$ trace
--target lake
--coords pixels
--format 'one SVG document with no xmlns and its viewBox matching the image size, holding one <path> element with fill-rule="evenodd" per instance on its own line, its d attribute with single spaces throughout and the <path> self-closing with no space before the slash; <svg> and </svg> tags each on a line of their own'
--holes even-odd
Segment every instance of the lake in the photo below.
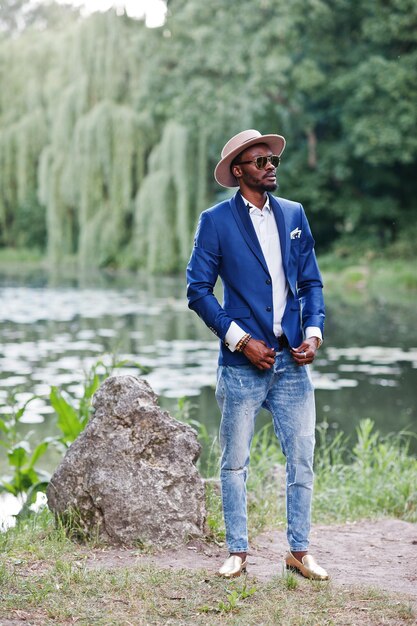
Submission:
<svg viewBox="0 0 417 626">
<path fill-rule="evenodd" d="M 219 413 L 214 398 L 214 391 L 218 346 L 217 340 L 196 315 L 187 308 L 183 277 L 145 277 L 138 275 L 94 275 L 83 281 L 64 280 L 52 282 L 42 273 L 24 277 L 0 275 L 0 326 L 1 332 L 0 361 L 0 413 L 4 418 L 10 410 L 11 395 L 19 406 L 35 395 L 39 397 L 28 405 L 22 426 L 22 436 L 33 430 L 32 441 L 50 434 L 55 434 L 53 413 L 48 402 L 49 386 L 54 385 L 74 396 L 80 396 L 85 373 L 100 359 L 109 364 L 113 357 L 149 367 L 149 373 L 145 377 L 160 397 L 160 404 L 175 414 L 179 398 L 190 398 L 192 417 L 204 423 L 214 438 L 219 424 Z M 394 306 L 380 299 L 359 298 L 356 302 L 328 296 L 325 341 L 314 364 L 313 377 L 316 388 L 317 420 L 328 424 L 329 429 L 351 435 L 362 418 L 371 418 L 380 432 L 386 434 L 403 430 L 417 432 L 416 392 L 417 384 L 417 312 L 412 300 Z M 4 473 L 6 466 L 5 452 L 0 448 L 0 473 Z M 45 459 L 51 471 L 59 460 L 52 455 Z M 131 365 L 114 373 L 138 373 Z M 417 453 L 417 439 L 410 438 L 411 449 Z M 259 424 L 268 420 L 267 413 L 261 413 Z"/>
</svg>

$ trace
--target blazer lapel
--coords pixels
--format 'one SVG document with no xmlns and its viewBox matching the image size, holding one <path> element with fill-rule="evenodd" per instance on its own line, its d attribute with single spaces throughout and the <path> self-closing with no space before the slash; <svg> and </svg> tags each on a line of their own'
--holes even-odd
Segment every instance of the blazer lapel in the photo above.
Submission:
<svg viewBox="0 0 417 626">
<path fill-rule="evenodd" d="M 264 267 L 267 272 L 269 271 L 260 245 L 247 208 L 242 198 L 241 194 L 238 191 L 230 200 L 231 209 L 239 228 L 249 247 Z"/>
<path fill-rule="evenodd" d="M 279 235 L 280 239 L 281 251 L 283 261 L 283 265 L 286 276 L 287 274 L 288 263 L 289 257 L 290 247 L 288 241 L 289 235 L 289 231 L 286 227 L 285 223 L 285 219 L 283 210 L 276 197 L 268 193 L 270 201 L 270 205 L 273 211 L 277 225 Z"/>
</svg>

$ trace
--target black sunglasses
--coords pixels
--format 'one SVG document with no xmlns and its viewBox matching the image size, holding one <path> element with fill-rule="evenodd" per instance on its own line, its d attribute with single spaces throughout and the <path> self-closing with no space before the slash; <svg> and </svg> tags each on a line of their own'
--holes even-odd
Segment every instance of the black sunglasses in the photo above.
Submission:
<svg viewBox="0 0 417 626">
<path fill-rule="evenodd" d="M 252 160 L 238 162 L 233 165 L 248 164 L 254 163 L 257 168 L 261 170 L 265 168 L 269 161 L 276 169 L 279 165 L 281 160 L 280 156 L 276 155 L 271 155 L 267 156 L 259 156 Z"/>
</svg>

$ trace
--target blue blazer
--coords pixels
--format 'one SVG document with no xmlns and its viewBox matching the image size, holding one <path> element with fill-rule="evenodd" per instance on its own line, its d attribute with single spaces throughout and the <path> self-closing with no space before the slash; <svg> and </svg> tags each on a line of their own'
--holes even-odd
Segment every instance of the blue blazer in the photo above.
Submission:
<svg viewBox="0 0 417 626">
<path fill-rule="evenodd" d="M 273 332 L 273 307 L 271 278 L 247 208 L 239 191 L 232 198 L 216 205 L 201 214 L 195 237 L 194 246 L 187 268 L 187 294 L 189 305 L 221 340 L 219 364 L 224 365 L 248 364 L 247 358 L 241 353 L 230 351 L 223 342 L 232 320 L 255 338 L 264 340 L 268 346 L 278 350 L 278 342 Z M 270 205 L 275 217 L 279 234 L 284 270 L 289 288 L 286 306 L 282 320 L 283 331 L 292 347 L 300 346 L 306 329 L 309 325 L 319 327 L 323 333 L 325 313 L 322 290 L 323 286 L 314 251 L 314 240 L 302 204 L 269 195 Z M 219 276 L 223 284 L 223 305 L 219 302 L 212 291 Z"/>
</svg>

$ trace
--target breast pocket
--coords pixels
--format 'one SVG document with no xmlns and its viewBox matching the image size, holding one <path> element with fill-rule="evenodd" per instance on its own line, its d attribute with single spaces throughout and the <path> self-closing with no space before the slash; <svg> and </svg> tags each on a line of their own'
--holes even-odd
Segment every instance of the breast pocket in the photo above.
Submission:
<svg viewBox="0 0 417 626">
<path fill-rule="evenodd" d="M 295 238 L 290 240 L 290 251 L 298 253 L 300 245 L 300 238 Z"/>
</svg>

